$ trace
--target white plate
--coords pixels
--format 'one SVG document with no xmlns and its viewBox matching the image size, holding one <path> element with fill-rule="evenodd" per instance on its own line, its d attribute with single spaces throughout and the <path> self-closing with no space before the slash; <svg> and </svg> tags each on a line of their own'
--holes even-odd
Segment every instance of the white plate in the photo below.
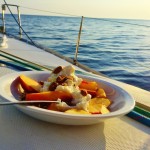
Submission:
<svg viewBox="0 0 150 150">
<path fill-rule="evenodd" d="M 100 78 L 94 77 L 89 77 L 82 75 L 78 75 L 81 77 L 85 79 L 92 80 L 93 82 L 93 80 L 100 84 L 101 86 L 105 91 L 108 97 L 112 102 L 110 109 L 112 111 L 108 114 L 104 114 L 84 115 L 76 115 L 68 114 L 61 112 L 53 111 L 40 108 L 33 106 L 14 105 L 17 107 L 17 108 L 28 115 L 41 120 L 59 124 L 72 125 L 84 125 L 95 124 L 110 118 L 114 117 L 118 117 L 124 115 L 128 113 L 134 108 L 135 104 L 135 102 L 131 95 L 121 88 L 113 83 L 108 82 L 105 80 Z M 42 80 L 46 80 L 49 75 L 50 72 L 44 71 L 23 71 L 25 72 L 12 73 L 7 75 L 0 78 L 0 93 L 1 97 L 8 101 L 15 101 L 20 98 L 19 97 L 19 92 L 17 91 L 17 87 L 19 82 L 17 77 L 21 74 L 23 74 L 35 79 L 39 81 Z"/>
</svg>

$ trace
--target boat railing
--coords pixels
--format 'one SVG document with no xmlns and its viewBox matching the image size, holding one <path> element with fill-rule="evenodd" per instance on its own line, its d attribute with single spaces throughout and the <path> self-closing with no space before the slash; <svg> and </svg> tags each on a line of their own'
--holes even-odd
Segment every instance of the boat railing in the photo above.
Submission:
<svg viewBox="0 0 150 150">
<path fill-rule="evenodd" d="M 6 5 L 7 7 L 9 10 L 9 11 L 14 18 L 19 27 L 19 33 L 21 39 L 22 37 L 22 32 L 25 33 L 25 34 L 29 40 L 30 40 L 32 44 L 38 47 L 37 44 L 36 45 L 24 30 L 21 25 L 21 18 L 19 6 L 20 8 L 20 6 L 12 4 L 8 4 L 6 3 L 2 5 L 2 20 L 3 24 L 2 29 L 1 28 L 3 34 L 7 33 L 6 32 L 5 17 Z M 82 30 L 83 19 L 83 15 L 81 18 L 81 21 L 78 35 L 76 47 L 75 53 L 73 61 L 74 66 L 75 65 L 77 65 L 77 60 L 78 52 L 80 41 L 81 34 Z M 9 7 L 9 6 L 16 7 L 17 9 L 18 16 L 18 20 L 16 20 L 16 19 L 12 13 L 10 8 Z"/>
<path fill-rule="evenodd" d="M 2 32 L 5 33 L 6 31 L 5 18 L 6 5 L 8 8 L 9 9 L 8 5 L 9 6 L 18 8 L 17 9 L 18 19 L 19 30 L 19 34 L 21 38 L 22 35 L 22 32 L 21 23 L 20 10 L 18 5 L 10 4 L 3 4 L 2 7 L 2 19 L 3 25 Z"/>
</svg>

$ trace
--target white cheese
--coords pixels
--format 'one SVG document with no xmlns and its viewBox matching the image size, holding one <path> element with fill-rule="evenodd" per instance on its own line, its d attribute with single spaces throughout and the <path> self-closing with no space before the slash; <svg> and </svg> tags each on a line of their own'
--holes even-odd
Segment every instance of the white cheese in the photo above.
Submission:
<svg viewBox="0 0 150 150">
<path fill-rule="evenodd" d="M 41 87 L 40 91 L 43 92 L 49 91 L 49 87 L 51 83 L 52 82 L 49 82 L 45 81 L 42 88 Z"/>
<path fill-rule="evenodd" d="M 55 90 L 56 91 L 63 91 L 71 93 L 73 98 L 72 103 L 75 106 L 70 106 L 65 103 L 66 102 L 61 102 L 57 104 L 58 108 L 62 111 L 72 108 L 82 109 L 87 111 L 87 107 L 89 103 L 88 103 L 91 98 L 91 96 L 92 95 L 88 94 L 85 96 L 82 95 L 80 90 L 79 87 L 80 83 L 84 80 L 82 78 L 78 78 L 75 74 L 75 68 L 73 66 L 69 65 L 69 66 L 64 67 L 62 71 L 61 71 L 57 74 L 51 73 L 47 81 L 45 82 L 44 83 L 43 87 L 41 88 L 41 92 L 48 91 L 49 91 L 49 87 L 51 83 L 56 81 L 57 77 L 61 75 L 64 76 L 71 76 L 74 78 L 72 79 L 67 79 L 64 83 L 66 84 L 64 85 L 58 85 Z"/>
</svg>

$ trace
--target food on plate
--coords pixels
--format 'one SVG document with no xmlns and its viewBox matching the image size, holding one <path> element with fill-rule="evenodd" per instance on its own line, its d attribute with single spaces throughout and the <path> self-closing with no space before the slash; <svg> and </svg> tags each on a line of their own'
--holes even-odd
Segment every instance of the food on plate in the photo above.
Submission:
<svg viewBox="0 0 150 150">
<path fill-rule="evenodd" d="M 69 101 L 73 98 L 72 97 L 71 93 L 63 91 L 49 91 L 45 92 L 33 93 L 29 93 L 25 95 L 25 100 L 29 101 L 32 100 L 48 100 L 52 101 L 55 100 L 53 101 L 60 99 L 65 102 Z"/>
<path fill-rule="evenodd" d="M 110 112 L 109 107 L 111 104 L 111 100 L 108 99 L 106 94 L 105 92 L 97 82 L 93 81 L 89 81 L 81 78 L 76 75 L 75 74 L 75 68 L 71 65 L 63 67 L 61 66 L 56 67 L 49 75 L 49 76 L 46 81 L 37 81 L 31 78 L 24 75 L 20 75 L 19 78 L 19 82 L 22 87 L 24 91 L 23 95 L 24 96 L 20 99 L 29 101 L 32 100 L 46 100 L 57 101 L 57 103 L 40 103 L 36 106 L 46 109 L 56 111 L 58 111 L 71 114 L 106 114 Z"/>
<path fill-rule="evenodd" d="M 93 98 L 89 101 L 89 105 L 87 107 L 88 112 L 90 112 L 92 114 L 100 114 L 100 113 L 104 114 L 109 113 L 109 110 L 107 108 L 110 104 L 110 100 L 106 98 L 102 98 L 96 97 L 97 98 Z"/>
<path fill-rule="evenodd" d="M 42 87 L 40 83 L 24 75 L 20 75 L 19 77 L 20 83 L 23 89 L 27 92 L 40 92 L 41 87 Z"/>
<path fill-rule="evenodd" d="M 98 84 L 96 82 L 92 81 L 93 82 L 88 82 L 84 80 L 80 83 L 79 88 L 82 89 L 90 90 L 93 91 L 91 90 L 96 91 L 98 88 Z"/>
</svg>

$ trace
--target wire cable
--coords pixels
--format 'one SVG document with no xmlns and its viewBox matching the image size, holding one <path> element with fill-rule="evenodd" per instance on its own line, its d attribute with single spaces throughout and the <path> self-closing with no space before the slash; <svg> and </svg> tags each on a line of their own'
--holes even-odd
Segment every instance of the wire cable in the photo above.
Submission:
<svg viewBox="0 0 150 150">
<path fill-rule="evenodd" d="M 23 8 L 32 10 L 37 11 L 50 13 L 53 14 L 51 13 L 56 14 L 63 15 L 75 17 L 81 17 L 81 16 L 69 14 L 64 13 L 56 12 L 45 10 L 37 9 L 23 6 L 19 6 Z"/>
<path fill-rule="evenodd" d="M 87 17 L 89 16 L 85 17 L 84 15 L 84 18 L 93 19 L 101 20 L 104 21 L 113 22 L 125 24 L 133 25 L 137 26 L 148 27 L 149 29 L 150 26 L 146 25 L 139 24 L 133 23 L 131 23 L 127 22 L 129 23 L 126 22 L 113 20 L 111 19 L 112 20 L 105 18 L 101 18 Z M 63 13 L 50 11 L 38 9 L 33 8 L 24 6 L 19 6 L 23 8 L 32 10 L 37 11 L 51 13 L 55 14 L 64 15 L 75 17 L 81 17 L 82 15 L 81 16 L 70 14 Z"/>
<path fill-rule="evenodd" d="M 139 26 L 146 27 L 150 28 L 150 26 L 146 25 L 139 24 L 131 23 L 127 22 L 129 23 L 121 21 L 117 21 L 114 19 L 115 20 L 103 18 L 97 18 L 85 17 L 86 18 L 91 19 L 95 19 L 104 21 L 113 22 L 119 23 L 132 25 Z"/>
<path fill-rule="evenodd" d="M 20 25 L 19 23 L 13 14 L 11 10 L 5 0 L 4 1 L 4 2 L 12 16 L 18 25 L 27 37 L 31 42 L 33 45 L 37 47 L 37 46 L 28 35 Z"/>
</svg>

